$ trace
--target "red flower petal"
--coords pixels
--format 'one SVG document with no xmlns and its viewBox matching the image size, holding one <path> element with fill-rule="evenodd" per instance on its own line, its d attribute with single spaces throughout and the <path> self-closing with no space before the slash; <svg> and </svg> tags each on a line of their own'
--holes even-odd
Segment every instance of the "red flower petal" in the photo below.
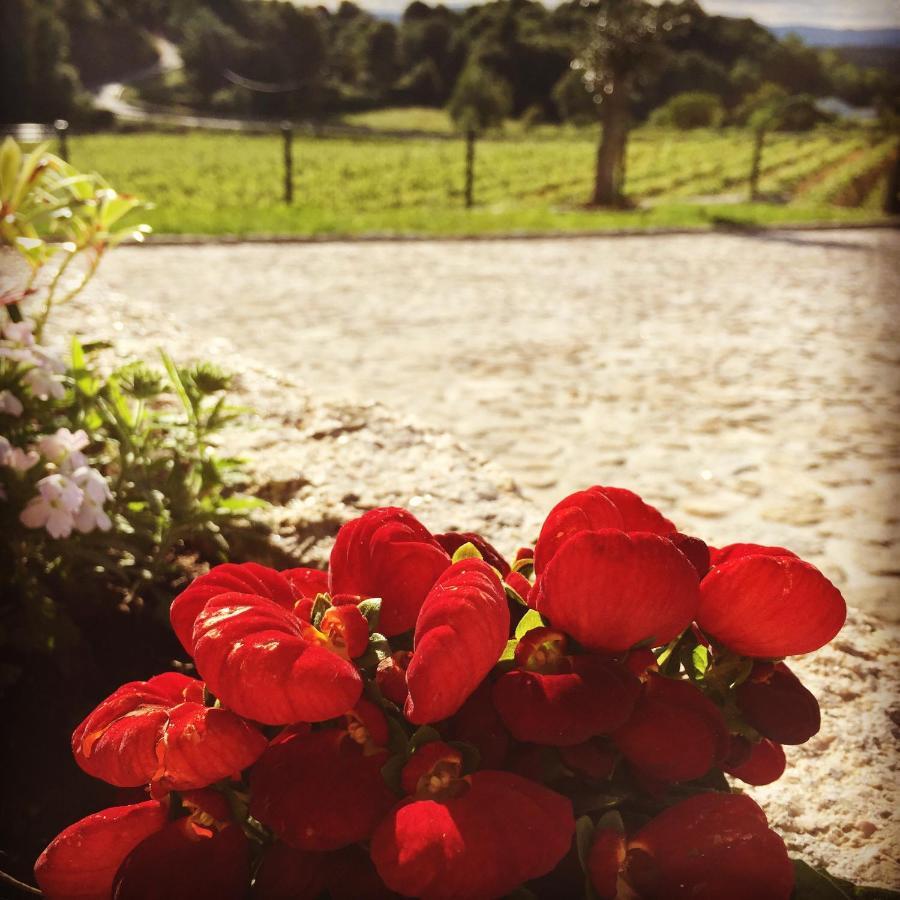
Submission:
<svg viewBox="0 0 900 900">
<path fill-rule="evenodd" d="M 799 558 L 793 552 L 782 547 L 762 545 L 751 543 L 734 543 L 721 548 L 710 548 L 710 563 L 714 566 L 718 566 L 734 560 L 748 556 L 765 556 Z"/>
<path fill-rule="evenodd" d="M 595 892 L 601 900 L 616 900 L 619 874 L 626 860 L 626 837 L 618 831 L 610 828 L 600 828 L 595 831 L 586 862 L 587 872 Z"/>
<path fill-rule="evenodd" d="M 442 574 L 424 601 L 417 620 L 413 656 L 406 673 L 408 692 L 404 710 L 407 719 L 415 725 L 446 719 L 458 710 L 496 663 L 504 651 L 509 632 L 510 618 L 505 593 L 499 580 L 489 565 L 482 560 L 468 559 L 454 565 Z"/>
<path fill-rule="evenodd" d="M 319 593 L 328 593 L 328 573 L 322 570 L 304 567 L 299 567 L 280 571 L 281 576 L 288 581 L 293 589 L 296 598 L 309 598 L 314 599 Z"/>
<path fill-rule="evenodd" d="M 276 842 L 265 849 L 254 879 L 252 894 L 253 900 L 316 900 L 326 888 L 326 862 L 328 857 L 323 854 L 301 851 L 280 842 Z"/>
<path fill-rule="evenodd" d="M 750 745 L 748 757 L 736 765 L 723 764 L 723 769 L 730 774 L 751 785 L 760 786 L 772 783 L 779 779 L 785 770 L 786 764 L 785 754 L 781 745 L 767 739 L 764 739 L 758 743 Z"/>
<path fill-rule="evenodd" d="M 269 598 L 238 594 L 221 594 L 208 601 L 196 621 L 193 634 L 193 654 L 198 671 L 204 677 L 209 688 L 228 707 L 240 715 L 268 724 L 323 721 L 343 714 L 355 705 L 362 691 L 361 677 L 353 665 L 319 643 L 306 638 L 309 627 Z"/>
<path fill-rule="evenodd" d="M 623 517 L 614 503 L 606 494 L 605 489 L 600 487 L 592 487 L 586 490 L 575 493 L 565 498 L 553 507 L 543 525 L 534 552 L 535 573 L 542 573 L 559 548 L 573 535 L 583 531 L 596 531 L 604 529 L 624 529 Z"/>
<path fill-rule="evenodd" d="M 382 599 L 379 630 L 388 637 L 407 631 L 414 627 L 419 610 L 425 597 L 439 576 L 450 564 L 450 557 L 421 523 L 409 512 L 400 508 L 389 507 L 369 511 L 361 517 L 344 525 L 339 532 L 330 558 L 329 581 L 332 594 L 342 593 Z"/>
<path fill-rule="evenodd" d="M 651 639 L 654 646 L 665 644 L 681 633 L 693 620 L 699 601 L 699 585 L 696 571 L 684 555 L 669 541 L 658 535 L 607 530 L 596 532 L 582 532 L 569 539 L 557 552 L 532 592 L 529 602 L 556 627 L 566 631 L 589 649 L 619 652 Z"/>
<path fill-rule="evenodd" d="M 118 786 L 127 787 L 153 783 L 161 791 L 195 789 L 205 787 L 252 764 L 266 747 L 266 739 L 257 729 L 225 709 L 208 708 L 195 700 L 184 701 L 185 696 L 202 698 L 203 682 L 177 673 L 168 673 L 145 682 L 132 682 L 124 685 L 97 707 L 75 730 L 71 741 L 76 761 L 86 773 Z"/>
<path fill-rule="evenodd" d="M 627 489 L 607 486 L 601 489 L 617 508 L 622 517 L 624 530 L 630 532 L 648 532 L 664 535 L 677 531 L 676 527 L 669 519 L 665 517 L 654 507 L 647 503 L 637 494 Z"/>
<path fill-rule="evenodd" d="M 594 780 L 608 780 L 612 775 L 618 760 L 618 753 L 608 740 L 594 738 L 584 743 L 568 747 L 560 747 L 560 755 L 566 766 L 579 774 Z"/>
<path fill-rule="evenodd" d="M 329 900 L 400 900 L 399 895 L 390 890 L 381 879 L 376 871 L 367 851 L 357 844 L 326 855 L 328 868 L 327 883 Z"/>
<path fill-rule="evenodd" d="M 580 744 L 594 736 L 613 732 L 629 718 L 640 690 L 640 681 L 623 667 L 610 661 L 590 656 L 571 657 L 572 671 L 556 674 L 546 674 L 518 669 L 502 675 L 493 686 L 493 698 L 495 706 L 504 724 L 514 738 L 521 741 L 554 746 L 569 746 Z"/>
<path fill-rule="evenodd" d="M 690 682 L 672 680 L 657 674 L 650 674 L 629 721 L 613 735 L 613 740 L 625 758 L 645 775 L 667 782 L 678 782 L 702 777 L 728 753 L 729 737 L 720 710 Z"/>
<path fill-rule="evenodd" d="M 384 696 L 402 710 L 408 695 L 408 689 L 406 683 L 406 671 L 412 656 L 412 651 L 395 651 L 391 656 L 382 660 L 376 668 L 376 684 Z"/>
<path fill-rule="evenodd" d="M 510 739 L 493 704 L 491 685 L 486 679 L 467 700 L 457 713 L 449 720 L 443 733 L 452 740 L 470 743 L 478 749 L 480 756 L 480 767 L 488 769 L 498 769 L 502 767 L 509 747 Z"/>
<path fill-rule="evenodd" d="M 756 672 L 736 689 L 736 701 L 746 721 L 761 734 L 780 744 L 796 745 L 804 743 L 818 732 L 821 724 L 819 706 L 815 697 L 783 663 L 779 663 L 772 669 L 765 667 L 759 677 Z"/>
<path fill-rule="evenodd" d="M 280 573 L 255 563 L 234 564 L 228 563 L 214 567 L 206 574 L 196 578 L 188 588 L 175 598 L 170 608 L 170 620 L 177 637 L 189 654 L 192 652 L 192 633 L 195 621 L 207 601 L 223 593 L 235 593 L 250 594 L 269 598 L 285 609 L 291 609 L 296 599 L 289 581 Z"/>
<path fill-rule="evenodd" d="M 377 828 L 371 843 L 371 857 L 384 883 L 402 895 L 432 900 L 451 900 L 501 897 L 523 883 L 551 871 L 569 850 L 574 829 L 571 802 L 550 790 L 509 772 L 479 771 L 470 776 L 471 785 L 466 793 L 442 802 L 431 800 L 409 800 L 399 804 Z"/>
<path fill-rule="evenodd" d="M 773 658 L 810 653 L 829 642 L 840 630 L 846 618 L 846 606 L 840 592 L 813 566 L 794 557 L 749 555 L 716 565 L 702 582 L 697 622 L 704 631 L 736 653 L 749 657 Z"/>
<path fill-rule="evenodd" d="M 448 785 L 433 785 L 429 783 L 433 776 L 445 774 L 445 782 L 458 782 L 461 775 L 463 758 L 460 751 L 441 741 L 431 741 L 420 746 L 404 766 L 401 773 L 401 786 L 405 795 L 430 795 L 442 790 Z"/>
<path fill-rule="evenodd" d="M 107 900 L 111 897 L 114 878 L 123 860 L 142 841 L 165 826 L 168 813 L 166 806 L 155 800 L 126 806 L 113 807 L 91 815 L 71 825 L 58 835 L 43 852 L 35 864 L 35 877 L 47 900 Z"/>
<path fill-rule="evenodd" d="M 365 653 L 368 647 L 370 626 L 357 605 L 348 604 L 330 607 L 323 616 L 318 629 L 329 638 L 329 644 L 348 658 L 353 659 Z"/>
<path fill-rule="evenodd" d="M 793 868 L 781 837 L 769 830 L 764 812 L 747 796 L 703 792 L 667 809 L 639 831 L 629 843 L 625 869 L 625 879 L 645 900 L 789 900 L 794 886 Z"/>
<path fill-rule="evenodd" d="M 311 733 L 289 733 L 272 743 L 251 771 L 251 815 L 272 829 L 282 841 L 300 850 L 319 851 L 333 850 L 367 839 L 396 800 L 379 771 L 388 758 L 385 752 L 368 755 L 341 730 L 325 730 Z"/>
<path fill-rule="evenodd" d="M 697 571 L 698 577 L 702 579 L 708 573 L 710 566 L 710 551 L 706 543 L 698 538 L 678 532 L 672 532 L 666 536 L 688 559 Z"/>
<path fill-rule="evenodd" d="M 118 900 L 157 900 L 164 897 L 168 900 L 242 900 L 246 897 L 250 881 L 250 845 L 242 830 L 237 825 L 228 825 L 220 830 L 197 827 L 191 818 L 181 818 L 146 838 L 125 858 L 115 877 L 112 894 Z"/>
<path fill-rule="evenodd" d="M 510 566 L 501 554 L 488 542 L 478 534 L 471 532 L 450 532 L 435 535 L 435 539 L 451 557 L 462 546 L 467 543 L 471 543 L 481 554 L 484 561 L 495 568 L 505 577 L 510 571 Z"/>
</svg>

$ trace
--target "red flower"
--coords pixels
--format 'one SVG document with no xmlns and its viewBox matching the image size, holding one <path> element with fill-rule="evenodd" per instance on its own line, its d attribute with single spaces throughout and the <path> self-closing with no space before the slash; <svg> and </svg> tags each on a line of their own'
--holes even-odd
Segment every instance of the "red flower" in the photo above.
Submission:
<svg viewBox="0 0 900 900">
<path fill-rule="evenodd" d="M 564 630 L 589 649 L 611 652 L 620 652 L 640 643 L 651 642 L 655 646 L 667 643 L 688 627 L 694 617 L 699 601 L 699 585 L 697 573 L 689 561 L 669 540 L 654 534 L 606 530 L 580 533 L 569 539 L 556 553 L 530 595 L 529 602 L 557 628 Z"/>
<path fill-rule="evenodd" d="M 319 594 L 328 592 L 328 573 L 323 570 L 301 567 L 284 570 L 279 574 L 288 581 L 292 587 L 297 598 L 314 598 Z"/>
<path fill-rule="evenodd" d="M 839 632 L 846 618 L 846 606 L 840 592 L 813 566 L 794 557 L 752 554 L 738 556 L 717 564 L 703 580 L 697 622 L 704 631 L 736 653 L 749 657 L 774 658 L 808 653 L 823 646 Z"/>
<path fill-rule="evenodd" d="M 435 539 L 451 557 L 462 546 L 467 543 L 472 544 L 480 553 L 485 562 L 497 569 L 504 578 L 510 571 L 510 566 L 501 554 L 488 542 L 478 534 L 471 532 L 449 532 L 435 535 Z"/>
<path fill-rule="evenodd" d="M 500 769 L 504 763 L 510 743 L 509 735 L 504 727 L 492 700 L 491 683 L 485 679 L 459 710 L 442 729 L 443 733 L 452 740 L 466 742 L 476 747 L 480 755 L 480 766 L 489 769 Z"/>
<path fill-rule="evenodd" d="M 553 507 L 544 522 L 534 551 L 534 566 L 537 574 L 542 573 L 559 548 L 572 536 L 583 531 L 596 531 L 610 528 L 624 530 L 624 523 L 621 513 L 602 487 L 593 487 L 575 493 L 565 498 Z"/>
<path fill-rule="evenodd" d="M 735 689 L 736 701 L 746 721 L 764 736 L 780 744 L 796 745 L 804 743 L 818 732 L 821 724 L 819 706 L 815 697 L 788 668 L 783 662 L 773 666 L 766 664 L 756 665 L 750 677 Z"/>
<path fill-rule="evenodd" d="M 292 609 L 296 599 L 291 583 L 283 574 L 255 563 L 234 564 L 227 563 L 215 567 L 205 574 L 196 578 L 188 588 L 175 598 L 170 608 L 170 620 L 175 633 L 188 653 L 192 653 L 192 634 L 195 621 L 208 600 L 225 593 L 237 593 L 265 597 L 286 609 Z"/>
<path fill-rule="evenodd" d="M 263 851 L 253 884 L 252 897 L 256 900 L 316 900 L 326 888 L 326 854 L 298 850 L 281 842 L 274 842 Z"/>
<path fill-rule="evenodd" d="M 561 546 L 570 537 L 582 531 L 597 531 L 610 528 L 631 532 L 649 532 L 659 534 L 666 534 L 677 531 L 674 524 L 633 492 L 623 488 L 595 486 L 566 497 L 553 508 L 544 523 L 534 553 L 535 571 L 540 574 Z"/>
<path fill-rule="evenodd" d="M 618 759 L 618 753 L 607 739 L 594 738 L 584 743 L 568 747 L 562 747 L 559 752 L 564 764 L 578 774 L 594 780 L 607 780 L 612 776 Z"/>
<path fill-rule="evenodd" d="M 427 744 L 420 750 L 436 756 L 433 773 L 424 772 L 417 780 L 418 794 L 397 805 L 378 827 L 371 841 L 371 858 L 386 885 L 401 894 L 431 900 L 494 898 L 503 896 L 522 883 L 551 871 L 569 850 L 574 829 L 571 801 L 544 787 L 508 772 L 480 771 L 464 778 L 459 777 L 458 755 L 445 745 Z"/>
<path fill-rule="evenodd" d="M 167 825 L 168 807 L 156 800 L 141 803 L 111 808 L 92 814 L 69 826 L 54 839 L 37 860 L 34 871 L 38 885 L 48 900 L 109 900 L 117 871 L 130 852 L 145 839 Z"/>
<path fill-rule="evenodd" d="M 326 636 L 268 597 L 226 592 L 207 600 L 194 625 L 192 653 L 199 673 L 204 677 L 209 688 L 225 705 L 240 715 L 268 724 L 323 721 L 341 715 L 355 705 L 362 691 L 362 682 L 357 670 L 346 658 L 346 646 L 331 644 Z"/>
<path fill-rule="evenodd" d="M 786 767 L 785 753 L 781 745 L 767 739 L 751 745 L 746 739 L 732 737 L 732 750 L 723 764 L 723 770 L 751 785 L 760 786 L 772 783 L 780 778 Z M 735 744 L 746 744 L 745 752 L 735 752 Z"/>
<path fill-rule="evenodd" d="M 408 690 L 406 682 L 406 671 L 412 658 L 412 651 L 395 651 L 392 655 L 380 661 L 376 669 L 375 677 L 376 683 L 383 696 L 402 709 L 408 695 Z"/>
<path fill-rule="evenodd" d="M 718 566 L 734 560 L 748 556 L 765 556 L 799 558 L 793 552 L 782 547 L 762 545 L 751 543 L 736 543 L 720 548 L 710 548 L 710 561 L 712 566 Z"/>
<path fill-rule="evenodd" d="M 678 782 L 700 778 L 724 758 L 729 748 L 729 736 L 720 710 L 690 682 L 673 680 L 650 672 L 631 717 L 624 726 L 613 734 L 613 740 L 624 757 L 641 773 L 664 782 Z"/>
<path fill-rule="evenodd" d="M 266 738 L 254 727 L 228 710 L 205 707 L 203 703 L 203 682 L 177 673 L 167 673 L 143 682 L 132 682 L 122 686 L 95 709 L 75 730 L 71 741 L 76 762 L 87 773 L 117 786 L 130 787 L 151 783 L 154 795 L 161 795 L 170 790 L 185 790 L 201 788 L 239 772 L 253 763 L 266 747 Z"/>
<path fill-rule="evenodd" d="M 425 599 L 417 619 L 413 655 L 405 675 L 409 692 L 404 711 L 407 719 L 416 725 L 437 721 L 453 715 L 473 692 L 499 659 L 505 648 L 510 625 L 510 617 L 504 590 L 494 571 L 482 560 L 468 559 L 455 564 L 441 575 Z"/>
<path fill-rule="evenodd" d="M 588 866 L 592 884 L 602 900 L 635 895 L 646 900 L 788 900 L 794 888 L 793 868 L 781 837 L 770 830 L 763 811 L 747 796 L 703 792 L 666 809 L 629 840 L 605 828 L 595 834 Z M 626 891 L 616 893 L 617 875 L 627 884 Z"/>
<path fill-rule="evenodd" d="M 450 564 L 450 557 L 421 523 L 409 512 L 399 508 L 390 507 L 372 510 L 340 528 L 330 559 L 329 581 L 332 594 L 346 594 L 382 598 L 379 630 L 388 637 L 414 628 L 419 610 L 427 594 L 439 576 Z"/>
<path fill-rule="evenodd" d="M 297 849 L 313 851 L 333 850 L 367 839 L 396 800 L 383 779 L 380 771 L 387 758 L 386 752 L 368 753 L 342 730 L 331 729 L 309 733 L 304 729 L 289 729 L 272 742 L 250 773 L 251 815 L 272 829 L 281 840 Z"/>
<path fill-rule="evenodd" d="M 546 745 L 569 746 L 583 743 L 593 736 L 611 733 L 624 724 L 630 715 L 640 690 L 640 682 L 621 665 L 600 657 L 585 655 L 565 656 L 565 634 L 548 628 L 537 628 L 525 635 L 517 647 L 516 660 L 520 668 L 505 673 L 496 682 L 493 689 L 494 704 L 505 726 L 516 740 Z"/>
<path fill-rule="evenodd" d="M 672 532 L 666 536 L 688 559 L 697 571 L 698 577 L 702 579 L 708 573 L 710 566 L 710 550 L 706 543 L 698 538 L 678 532 Z"/>
<path fill-rule="evenodd" d="M 191 816 L 170 823 L 141 842 L 124 860 L 116 875 L 112 894 L 118 900 L 242 900 L 246 897 L 250 878 L 250 845 L 242 830 L 234 824 L 202 826 Z"/>
</svg>

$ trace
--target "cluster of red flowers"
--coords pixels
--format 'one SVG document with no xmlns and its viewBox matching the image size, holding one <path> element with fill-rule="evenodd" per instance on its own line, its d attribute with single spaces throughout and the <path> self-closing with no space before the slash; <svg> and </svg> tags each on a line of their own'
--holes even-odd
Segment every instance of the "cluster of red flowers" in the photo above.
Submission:
<svg viewBox="0 0 900 900">
<path fill-rule="evenodd" d="M 405 509 L 375 509 L 340 529 L 327 573 L 307 568 L 279 572 L 254 564 L 220 566 L 199 578 L 172 603 L 171 622 L 203 681 L 173 672 L 121 686 L 80 724 L 71 739 L 76 761 L 87 773 L 120 787 L 146 787 L 149 800 L 96 813 L 67 828 L 45 849 L 34 869 L 48 898 L 352 898 L 411 897 L 473 900 L 503 897 L 525 883 L 536 897 L 583 897 L 586 882 L 596 898 L 788 899 L 795 879 L 784 845 L 750 797 L 732 792 L 722 772 L 755 786 L 776 780 L 785 768 L 783 745 L 803 743 L 820 727 L 818 703 L 781 660 L 820 648 L 840 631 L 846 612 L 842 596 L 819 571 L 783 548 L 743 544 L 716 549 L 678 531 L 671 522 L 628 490 L 598 486 L 568 497 L 551 510 L 534 549 L 520 549 L 511 565 L 478 534 L 432 534 Z"/>
</svg>

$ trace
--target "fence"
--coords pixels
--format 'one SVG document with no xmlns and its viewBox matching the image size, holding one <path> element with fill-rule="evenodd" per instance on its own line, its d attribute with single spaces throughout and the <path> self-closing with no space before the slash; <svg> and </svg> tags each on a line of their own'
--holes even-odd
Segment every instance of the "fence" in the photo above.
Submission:
<svg viewBox="0 0 900 900">
<path fill-rule="evenodd" d="M 287 122 L 246 122 L 240 131 L 160 130 L 77 136 L 70 141 L 78 168 L 100 171 L 116 186 L 152 198 L 160 208 L 207 204 L 210 218 L 224 207 L 273 211 L 279 202 L 299 215 L 345 217 L 362 213 L 373 221 L 379 212 L 396 216 L 411 209 L 460 210 L 474 201 L 477 210 L 583 209 L 591 188 L 597 131 L 547 127 L 477 141 L 475 188 L 467 176 L 467 162 L 472 158 L 464 137 L 421 132 L 381 132 L 355 127 L 331 126 L 315 128 Z M 626 191 L 644 209 L 677 204 L 727 204 L 748 200 L 751 172 L 755 172 L 756 192 L 762 201 L 866 206 L 876 213 L 881 207 L 887 176 L 896 153 L 896 139 L 869 129 L 822 129 L 804 133 L 768 133 L 761 155 L 754 153 L 754 133 L 738 129 L 709 132 L 675 132 L 643 128 L 633 132 L 629 145 Z M 53 134 L 65 145 L 67 130 L 31 124 L 15 127 L 20 138 L 43 139 Z M 275 229 L 290 229 L 291 217 L 270 217 Z"/>
</svg>

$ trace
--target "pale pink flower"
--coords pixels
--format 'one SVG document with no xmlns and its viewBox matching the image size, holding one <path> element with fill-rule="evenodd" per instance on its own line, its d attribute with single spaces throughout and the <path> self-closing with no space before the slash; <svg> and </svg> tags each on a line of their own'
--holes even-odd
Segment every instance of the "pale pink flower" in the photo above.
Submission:
<svg viewBox="0 0 900 900">
<path fill-rule="evenodd" d="M 49 398 L 60 399 L 66 394 L 63 384 L 48 370 L 38 365 L 28 370 L 23 377 L 31 392 L 35 397 L 44 400 Z"/>
<path fill-rule="evenodd" d="M 39 494 L 30 500 L 28 504 L 20 514 L 20 520 L 26 527 L 33 528 L 44 527 L 53 538 L 64 538 L 69 536 L 75 523 L 75 516 L 82 503 L 84 496 L 82 489 L 68 476 L 59 473 L 46 476 L 37 482 Z"/>
<path fill-rule="evenodd" d="M 72 478 L 81 489 L 84 494 L 82 504 L 74 520 L 74 527 L 84 534 L 96 528 L 105 531 L 111 529 L 111 520 L 103 508 L 103 504 L 108 500 L 112 499 L 112 494 L 104 477 L 98 470 L 87 466 L 83 466 L 73 473 Z"/>
<path fill-rule="evenodd" d="M 2 390 L 0 393 L 0 412 L 12 416 L 17 417 L 21 416 L 23 409 L 23 405 L 19 398 L 9 390 Z"/>
<path fill-rule="evenodd" d="M 0 466 L 5 466 L 18 471 L 26 471 L 38 462 L 40 456 L 33 450 L 26 451 L 12 445 L 7 438 L 0 436 Z"/>
<path fill-rule="evenodd" d="M 74 433 L 64 427 L 57 430 L 55 434 L 42 436 L 38 441 L 38 448 L 40 452 L 48 461 L 53 463 L 63 470 L 73 471 L 85 466 L 86 460 L 81 450 L 88 445 L 89 439 L 85 431 L 80 429 Z"/>
</svg>

